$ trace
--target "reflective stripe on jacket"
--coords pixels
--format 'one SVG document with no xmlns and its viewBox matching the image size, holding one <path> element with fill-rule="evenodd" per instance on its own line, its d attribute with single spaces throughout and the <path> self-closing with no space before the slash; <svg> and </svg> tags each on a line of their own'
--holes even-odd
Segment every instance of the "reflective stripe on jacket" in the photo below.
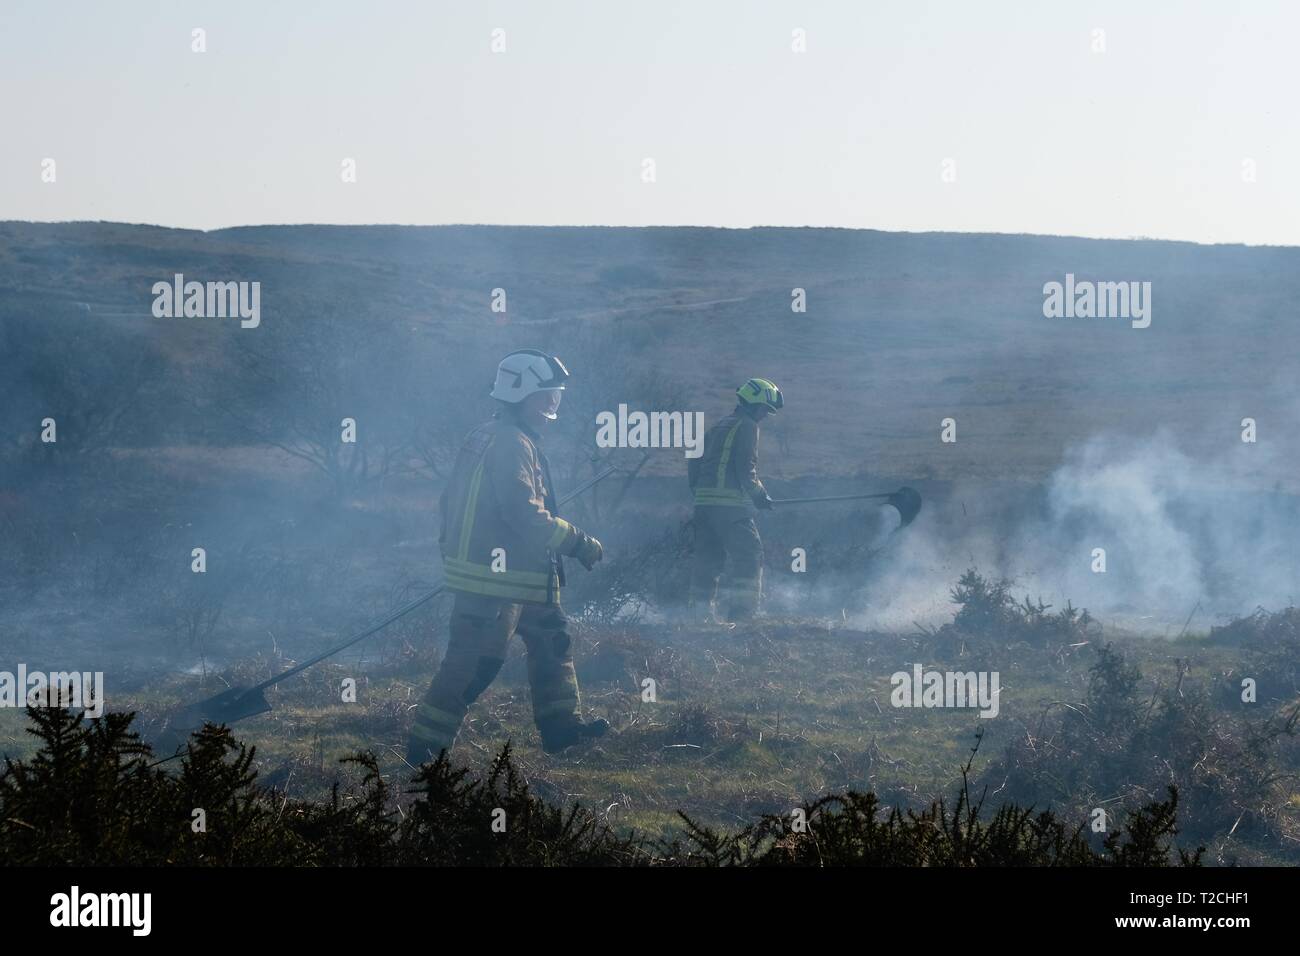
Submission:
<svg viewBox="0 0 1300 956">
<path fill-rule="evenodd" d="M 706 432 L 703 454 L 688 465 L 689 477 L 696 505 L 746 506 L 751 499 L 765 491 L 757 475 L 757 450 L 759 431 L 757 422 L 746 413 L 735 411 L 718 422 Z"/>
<path fill-rule="evenodd" d="M 442 527 L 440 540 L 448 589 L 514 602 L 556 604 L 563 578 L 557 555 L 568 553 L 578 534 L 571 524 L 554 514 L 555 504 L 548 485 L 549 469 L 533 438 L 516 423 L 504 417 L 482 424 L 469 433 L 459 450 L 452 474 L 440 500 Z"/>
</svg>

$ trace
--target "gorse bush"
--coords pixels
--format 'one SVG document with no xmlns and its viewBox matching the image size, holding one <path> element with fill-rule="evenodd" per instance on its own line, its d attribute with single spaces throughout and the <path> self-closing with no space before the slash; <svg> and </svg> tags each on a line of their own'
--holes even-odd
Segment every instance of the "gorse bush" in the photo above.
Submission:
<svg viewBox="0 0 1300 956">
<path fill-rule="evenodd" d="M 1084 835 L 1084 824 L 1071 828 L 1051 811 L 1002 804 L 988 821 L 983 820 L 983 797 L 973 800 L 968 787 L 967 766 L 955 808 L 941 800 L 922 811 L 883 810 L 875 794 L 851 792 L 828 796 L 800 808 L 805 825 L 795 823 L 795 816 L 768 815 L 732 837 L 699 826 L 683 815 L 693 847 L 675 856 L 708 865 L 797 866 L 1133 866 L 1199 865 L 1200 850 L 1190 853 L 1172 848 L 1178 802 L 1177 788 L 1170 787 L 1166 801 L 1154 801 L 1130 815 L 1124 830 L 1108 833 L 1099 852 Z"/>
<path fill-rule="evenodd" d="M 421 765 L 415 780 L 418 798 L 398 830 L 394 862 L 409 865 L 464 865 L 487 866 L 513 865 L 590 866 L 631 865 L 648 860 L 642 841 L 632 837 L 618 837 L 577 803 L 566 810 L 549 805 L 528 791 L 512 761 L 508 742 L 497 755 L 485 780 L 472 780 L 468 769 L 452 767 L 445 752 L 434 763 Z"/>
<path fill-rule="evenodd" d="M 342 761 L 361 773 L 359 784 L 345 791 L 337 781 L 324 804 L 292 800 L 257 785 L 252 750 L 235 740 L 227 728 L 209 726 L 194 735 L 175 769 L 164 769 L 131 727 L 133 714 L 109 714 L 95 722 L 58 708 L 29 708 L 29 719 L 42 747 L 29 761 L 7 760 L 0 778 L 0 859 L 11 865 L 179 865 L 372 866 L 376 865 L 679 866 L 866 865 L 929 866 L 1195 864 L 1198 856 L 1171 849 L 1179 794 L 1137 809 L 1097 850 L 1053 813 L 1003 805 L 985 821 L 982 800 L 972 800 L 965 780 L 954 811 L 940 800 L 923 812 L 884 811 L 873 793 L 830 795 L 801 808 L 806 827 L 784 816 L 766 816 L 736 834 L 720 833 L 684 817 L 685 836 L 671 842 L 615 833 L 581 805 L 558 809 L 530 792 L 505 745 L 482 780 L 442 757 L 419 768 L 408 793 L 415 801 L 399 808 L 373 754 L 360 754 Z"/>
<path fill-rule="evenodd" d="M 1032 603 L 1027 596 L 1019 602 L 1010 593 L 1012 582 L 1005 579 L 994 581 L 986 579 L 974 569 L 967 569 L 951 592 L 952 601 L 960 607 L 947 629 L 973 637 L 992 636 L 1004 642 L 1020 641 L 1034 645 L 1086 640 L 1093 621 L 1087 610 L 1076 609 L 1068 602 L 1064 609 L 1051 613 L 1051 605 L 1044 604 L 1041 599 Z"/>
<path fill-rule="evenodd" d="M 1266 647 L 1271 645 L 1300 646 L 1300 609 L 1293 606 L 1276 612 L 1271 612 L 1259 607 L 1251 614 L 1221 626 L 1212 626 L 1210 633 L 1211 642 L 1259 647 Z"/>
<path fill-rule="evenodd" d="M 1132 809 L 1171 787 L 1179 793 L 1181 830 L 1188 839 L 1209 844 L 1218 860 L 1230 861 L 1252 846 L 1281 843 L 1277 817 L 1288 793 L 1275 756 L 1280 741 L 1294 735 L 1300 710 L 1293 706 L 1255 719 L 1214 707 L 1210 689 L 1188 679 L 1185 666 L 1173 684 L 1139 696 L 1142 673 L 1109 645 L 1098 646 L 1083 701 L 1053 703 L 1027 725 L 984 776 L 1013 802 L 1049 804 L 1073 815 L 1085 815 L 1099 807 Z"/>
<path fill-rule="evenodd" d="M 1095 646 L 1096 659 L 1089 671 L 1089 679 L 1084 704 L 1091 718 L 1092 726 L 1101 731 L 1109 731 L 1132 726 L 1139 716 L 1139 704 L 1137 693 L 1142 677 L 1140 669 L 1127 661 L 1121 653 L 1108 644 Z"/>
<path fill-rule="evenodd" d="M 344 760 L 364 772 L 358 789 L 345 793 L 337 782 L 327 803 L 288 800 L 256 785 L 251 765 L 255 751 L 235 741 L 227 728 L 209 726 L 192 736 L 176 772 L 165 771 L 130 726 L 133 714 L 111 714 L 91 722 L 62 709 L 28 708 L 41 748 L 29 762 L 8 760 L 0 781 L 0 858 L 13 865 L 389 865 L 393 864 L 560 865 L 631 862 L 636 843 L 615 837 L 578 806 L 565 814 L 529 794 L 504 748 L 486 782 L 469 780 L 467 770 L 452 768 L 445 759 L 421 767 L 414 781 L 420 798 L 402 817 L 373 755 L 363 753 Z M 494 833 L 491 824 L 498 810 L 504 811 L 505 829 Z"/>
<path fill-rule="evenodd" d="M 1300 608 L 1290 606 L 1273 613 L 1259 607 L 1250 615 L 1232 621 L 1225 625 L 1212 627 L 1209 635 L 1210 643 L 1241 647 L 1251 658 L 1259 672 L 1270 675 L 1269 687 L 1270 695 L 1282 699 L 1300 694 Z"/>
<path fill-rule="evenodd" d="M 305 847 L 276 818 L 273 806 L 255 787 L 250 752 L 234 742 L 226 729 L 206 728 L 193 736 L 178 773 L 169 775 L 154 765 L 152 752 L 129 727 L 134 715 L 111 713 L 94 722 L 57 708 L 28 708 L 28 715 L 43 746 L 29 762 L 8 760 L 0 782 L 0 854 L 8 863 L 54 865 L 260 864 L 305 862 Z M 195 833 L 195 810 L 203 810 L 205 833 Z"/>
</svg>

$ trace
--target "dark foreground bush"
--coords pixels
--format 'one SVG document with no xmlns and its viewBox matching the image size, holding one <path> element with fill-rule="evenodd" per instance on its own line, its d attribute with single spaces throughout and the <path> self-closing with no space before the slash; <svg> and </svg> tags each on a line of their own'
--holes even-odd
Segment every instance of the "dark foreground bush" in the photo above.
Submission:
<svg viewBox="0 0 1300 956">
<path fill-rule="evenodd" d="M 324 805 L 292 800 L 256 785 L 251 752 L 224 728 L 209 727 L 194 735 L 176 770 L 163 769 L 130 726 L 134 714 L 110 714 L 93 722 L 61 709 L 31 709 L 27 712 L 42 746 L 30 761 L 7 760 L 0 778 L 0 860 L 11 865 L 268 865 L 280 866 L 453 865 L 489 866 L 790 865 L 987 866 L 1010 865 L 1139 865 L 1196 864 L 1197 856 L 1171 850 L 1178 796 L 1140 808 L 1095 851 L 1081 833 L 1051 814 L 1005 804 L 985 822 L 980 801 L 973 801 L 965 784 L 953 811 L 940 801 L 924 812 L 883 811 L 874 795 L 850 792 L 817 800 L 789 816 L 767 816 L 736 834 L 720 833 L 684 818 L 685 836 L 670 843 L 615 833 L 580 806 L 557 809 L 532 794 L 516 772 L 507 744 L 482 780 L 442 759 L 420 768 L 410 792 L 416 799 L 399 807 L 372 754 L 347 758 L 363 772 L 360 787 L 344 794 L 338 784 Z"/>
<path fill-rule="evenodd" d="M 1276 759 L 1277 748 L 1296 733 L 1300 706 L 1292 705 L 1256 716 L 1215 707 L 1210 688 L 1189 678 L 1185 666 L 1175 681 L 1151 694 L 1141 693 L 1142 672 L 1111 645 L 1097 645 L 1084 700 L 1050 704 L 1036 721 L 1032 719 L 985 772 L 983 779 L 1013 801 L 1049 804 L 1075 816 L 1142 805 L 1170 787 L 1181 795 L 1181 830 L 1186 838 L 1208 845 L 1215 861 L 1229 862 L 1286 843 L 1279 816 L 1290 793 L 1289 778 Z"/>
<path fill-rule="evenodd" d="M 968 784 L 968 763 L 955 809 L 939 800 L 923 811 L 882 810 L 875 794 L 852 792 L 829 796 L 800 808 L 807 827 L 797 827 L 793 817 L 769 815 L 732 837 L 699 826 L 684 817 L 693 849 L 675 856 L 712 865 L 787 866 L 929 866 L 952 867 L 1047 866 L 1169 866 L 1175 854 L 1179 865 L 1198 866 L 1201 853 L 1170 849 L 1176 831 L 1177 789 L 1170 786 L 1168 801 L 1154 801 L 1131 815 L 1124 830 L 1106 834 L 1101 852 L 1093 849 L 1080 826 L 1071 829 L 1052 812 L 1003 804 L 986 823 L 982 818 L 983 799 L 972 799 Z"/>
</svg>

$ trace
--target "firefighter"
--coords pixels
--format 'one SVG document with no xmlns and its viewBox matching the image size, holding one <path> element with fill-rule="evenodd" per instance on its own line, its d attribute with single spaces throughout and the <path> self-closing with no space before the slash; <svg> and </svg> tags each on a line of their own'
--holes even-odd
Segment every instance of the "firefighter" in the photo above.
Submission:
<svg viewBox="0 0 1300 956">
<path fill-rule="evenodd" d="M 702 606 L 711 619 L 716 611 L 725 621 L 740 622 L 752 619 L 760 601 L 762 582 L 762 543 L 749 506 L 764 510 L 772 508 L 772 501 L 757 474 L 757 451 L 760 421 L 783 407 L 783 396 L 774 382 L 754 377 L 737 389 L 738 403 L 734 411 L 707 431 L 702 455 L 688 463 L 689 480 L 694 496 L 695 551 L 688 602 L 693 608 Z M 728 562 L 727 575 L 720 592 L 717 584 Z"/>
<path fill-rule="evenodd" d="M 494 418 L 472 430 L 464 440 L 440 502 L 441 524 L 440 544 L 448 589 L 455 593 L 446 655 L 419 707 L 408 745 L 408 762 L 417 765 L 451 749 L 467 709 L 498 675 L 511 637 L 517 632 L 525 644 L 534 718 L 546 752 L 551 753 L 604 734 L 610 728 L 606 720 L 583 721 L 566 617 L 559 603 L 565 573 L 560 556 L 571 555 L 589 570 L 603 557 L 600 541 L 556 515 L 556 500 L 547 460 L 539 449 L 540 432 L 558 417 L 557 412 L 569 373 L 559 359 L 534 349 L 513 352 L 500 361 L 491 396 L 501 404 Z"/>
</svg>

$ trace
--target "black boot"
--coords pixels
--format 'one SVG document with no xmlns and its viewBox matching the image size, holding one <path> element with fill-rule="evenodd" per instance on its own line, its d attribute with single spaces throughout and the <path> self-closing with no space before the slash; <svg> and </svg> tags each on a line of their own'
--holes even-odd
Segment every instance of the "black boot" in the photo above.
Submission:
<svg viewBox="0 0 1300 956">
<path fill-rule="evenodd" d="M 538 728 L 541 732 L 544 752 L 548 754 L 556 754 L 576 744 L 604 736 L 610 728 L 609 722 L 601 717 L 589 722 L 576 721 L 555 727 Z"/>
</svg>

